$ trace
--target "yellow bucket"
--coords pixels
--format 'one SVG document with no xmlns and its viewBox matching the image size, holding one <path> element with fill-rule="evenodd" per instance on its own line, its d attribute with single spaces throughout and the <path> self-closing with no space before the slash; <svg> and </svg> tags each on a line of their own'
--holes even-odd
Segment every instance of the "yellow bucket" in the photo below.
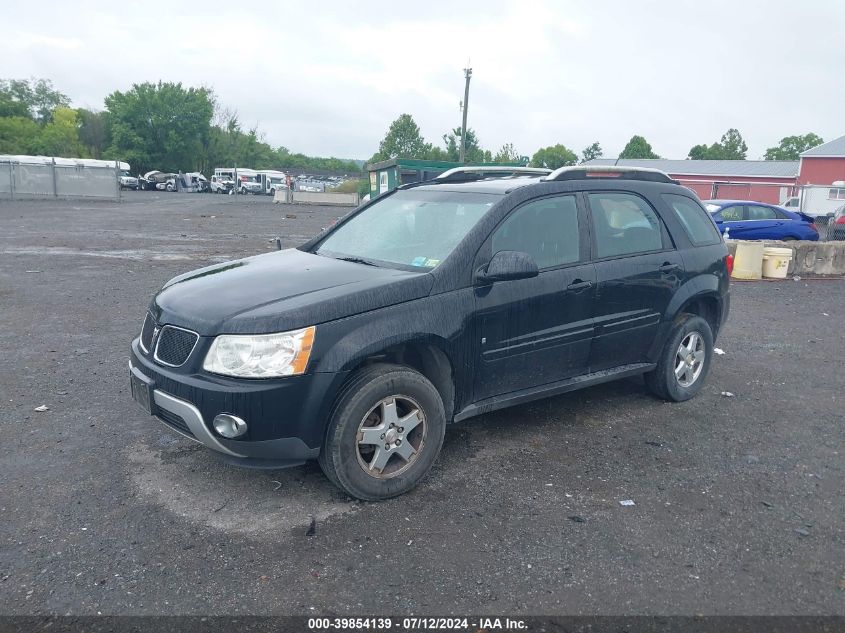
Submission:
<svg viewBox="0 0 845 633">
<path fill-rule="evenodd" d="M 766 247 L 763 252 L 762 275 L 768 278 L 785 278 L 787 274 L 789 263 L 793 257 L 793 252 L 791 248 L 773 247 Z"/>
</svg>

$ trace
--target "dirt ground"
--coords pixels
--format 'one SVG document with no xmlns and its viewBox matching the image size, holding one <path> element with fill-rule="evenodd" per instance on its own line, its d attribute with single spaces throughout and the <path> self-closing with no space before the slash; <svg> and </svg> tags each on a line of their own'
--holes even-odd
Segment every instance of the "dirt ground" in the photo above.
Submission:
<svg viewBox="0 0 845 633">
<path fill-rule="evenodd" d="M 345 209 L 274 205 L 268 198 L 129 192 L 123 202 L 0 201 L 0 481 L 0 614 L 365 614 L 370 613 L 655 614 L 845 614 L 845 382 L 843 378 L 845 281 L 802 281 L 734 283 L 732 313 L 704 391 L 690 403 L 666 404 L 648 395 L 639 379 L 616 382 L 452 425 L 432 476 L 410 494 L 384 503 L 355 503 L 333 488 L 314 464 L 286 471 L 243 471 L 220 462 L 209 450 L 176 435 L 140 411 L 128 394 L 127 352 L 152 294 L 171 276 L 210 263 L 272 250 L 275 236 L 295 246 L 344 213 Z M 314 516 L 316 534 L 305 534 Z"/>
</svg>

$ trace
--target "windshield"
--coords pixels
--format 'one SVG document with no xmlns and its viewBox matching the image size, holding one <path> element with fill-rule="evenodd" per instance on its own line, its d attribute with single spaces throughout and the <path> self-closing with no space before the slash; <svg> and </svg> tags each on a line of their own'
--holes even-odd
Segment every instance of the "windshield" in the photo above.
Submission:
<svg viewBox="0 0 845 633">
<path fill-rule="evenodd" d="M 121 176 L 126 177 L 131 177 L 131 173 L 127 170 L 122 170 L 121 172 Z"/>
<path fill-rule="evenodd" d="M 322 241 L 315 252 L 329 257 L 360 259 L 367 262 L 396 264 L 402 267 L 432 269 L 447 257 L 467 233 L 490 208 L 502 198 L 498 194 L 460 193 L 452 191 L 424 191 L 412 189 L 398 192 L 373 204 L 343 224 Z"/>
</svg>

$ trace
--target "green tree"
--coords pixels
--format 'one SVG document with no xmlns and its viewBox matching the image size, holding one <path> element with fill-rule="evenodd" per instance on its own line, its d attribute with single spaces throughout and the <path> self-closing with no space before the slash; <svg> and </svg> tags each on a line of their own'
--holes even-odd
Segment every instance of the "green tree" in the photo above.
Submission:
<svg viewBox="0 0 845 633">
<path fill-rule="evenodd" d="M 517 151 L 512 143 L 507 143 L 501 148 L 493 158 L 493 162 L 519 162 L 525 164 L 529 163 L 529 157 L 522 155 Z"/>
<path fill-rule="evenodd" d="M 82 108 L 77 110 L 79 140 L 91 157 L 97 159 L 103 158 L 111 141 L 111 124 L 108 111 L 97 112 Z"/>
<path fill-rule="evenodd" d="M 31 114 L 29 108 L 26 103 L 18 98 L 7 86 L 7 80 L 0 80 L 0 117 L 15 117 L 31 119 Z"/>
<path fill-rule="evenodd" d="M 468 128 L 466 133 L 465 156 L 465 161 L 469 163 L 488 162 L 492 161 L 492 153 L 481 148 L 478 137 L 473 129 Z M 460 160 L 461 132 L 461 128 L 454 128 L 448 134 L 444 134 L 442 138 L 445 145 L 445 154 L 443 159 L 456 162 Z"/>
<path fill-rule="evenodd" d="M 292 154 L 286 147 L 280 146 L 275 153 L 276 157 L 274 162 L 282 169 L 296 169 L 314 171 L 325 171 L 342 172 L 348 174 L 360 174 L 362 171 L 363 163 L 359 164 L 354 161 L 341 159 L 332 157 L 327 158 L 307 156 L 301 153 Z"/>
<path fill-rule="evenodd" d="M 600 142 L 594 142 L 583 150 L 582 154 L 581 163 L 584 163 L 596 159 L 601 158 L 603 154 L 603 151 L 599 143 Z"/>
<path fill-rule="evenodd" d="M 813 133 L 808 133 L 804 135 L 789 136 L 782 138 L 778 145 L 767 149 L 764 156 L 765 160 L 790 160 L 794 161 L 799 159 L 802 152 L 822 144 L 825 140 Z"/>
<path fill-rule="evenodd" d="M 747 153 L 747 145 L 737 129 L 731 127 L 722 137 L 720 143 L 724 153 L 724 159 L 731 160 L 745 160 Z"/>
<path fill-rule="evenodd" d="M 372 162 L 396 158 L 419 158 L 425 155 L 430 149 L 421 135 L 419 127 L 410 114 L 404 113 L 392 122 L 385 136 L 379 146 L 379 151 L 371 158 Z"/>
<path fill-rule="evenodd" d="M 36 145 L 40 131 L 38 124 L 28 117 L 20 116 L 6 116 L 0 118 L 0 154 L 33 154 L 36 150 Z"/>
<path fill-rule="evenodd" d="M 0 116 L 28 116 L 42 124 L 49 123 L 52 119 L 52 112 L 59 107 L 67 107 L 71 104 L 68 97 L 54 88 L 51 80 L 41 79 L 24 80 L 8 79 L 0 79 Z"/>
<path fill-rule="evenodd" d="M 697 160 L 705 160 L 709 158 L 711 154 L 711 148 L 704 144 L 700 144 L 692 147 L 688 154 L 688 159 Z M 716 145 L 715 143 L 714 146 L 713 153 L 717 152 Z"/>
<path fill-rule="evenodd" d="M 52 113 L 52 120 L 41 129 L 35 144 L 35 149 L 37 153 L 42 155 L 72 158 L 83 157 L 85 153 L 83 146 L 80 142 L 78 132 L 77 114 L 76 110 L 65 107 L 56 107 Z"/>
<path fill-rule="evenodd" d="M 112 124 L 112 140 L 109 151 L 112 156 L 128 161 L 142 172 L 148 169 L 159 169 L 165 171 L 194 170 L 202 165 L 202 149 L 207 146 L 211 128 L 211 119 L 213 111 L 213 94 L 206 88 L 183 88 L 181 83 L 160 83 L 146 83 L 133 85 L 132 89 L 125 92 L 117 91 L 107 96 L 105 100 Z"/>
<path fill-rule="evenodd" d="M 558 144 L 537 150 L 531 159 L 531 166 L 552 169 L 556 169 L 560 167 L 575 165 L 578 159 L 576 154 L 572 150 L 561 144 Z"/>
<path fill-rule="evenodd" d="M 651 146 L 644 137 L 637 135 L 633 135 L 618 157 L 621 159 L 656 159 L 661 157 L 654 153 Z"/>
<path fill-rule="evenodd" d="M 688 154 L 688 159 L 699 160 L 744 160 L 747 153 L 747 145 L 737 129 L 731 128 L 722 136 L 720 141 L 709 146 L 705 144 L 700 144 L 692 147 Z"/>
</svg>

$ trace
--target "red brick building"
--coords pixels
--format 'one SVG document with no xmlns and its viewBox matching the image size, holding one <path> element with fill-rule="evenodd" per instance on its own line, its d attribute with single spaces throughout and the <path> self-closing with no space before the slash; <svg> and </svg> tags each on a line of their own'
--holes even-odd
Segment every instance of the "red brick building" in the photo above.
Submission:
<svg viewBox="0 0 845 633">
<path fill-rule="evenodd" d="M 661 170 L 692 190 L 702 199 L 741 199 L 778 204 L 797 194 L 798 185 L 814 185 L 829 186 L 836 182 L 845 181 L 845 136 L 803 152 L 799 161 L 719 160 L 615 159 L 596 159 L 586 164 L 650 167 Z M 832 187 L 824 194 L 845 200 L 845 188 Z"/>
<path fill-rule="evenodd" d="M 806 151 L 801 154 L 798 180 L 798 184 L 803 185 L 809 184 L 816 185 L 829 185 L 838 181 L 845 181 L 845 136 L 839 138 Z"/>
<path fill-rule="evenodd" d="M 799 171 L 800 161 L 702 160 L 632 159 L 597 159 L 587 164 L 628 166 L 635 167 L 647 167 L 661 170 L 692 190 L 703 200 L 718 198 L 725 199 L 743 199 L 778 204 L 784 201 L 793 194 Z"/>
</svg>

